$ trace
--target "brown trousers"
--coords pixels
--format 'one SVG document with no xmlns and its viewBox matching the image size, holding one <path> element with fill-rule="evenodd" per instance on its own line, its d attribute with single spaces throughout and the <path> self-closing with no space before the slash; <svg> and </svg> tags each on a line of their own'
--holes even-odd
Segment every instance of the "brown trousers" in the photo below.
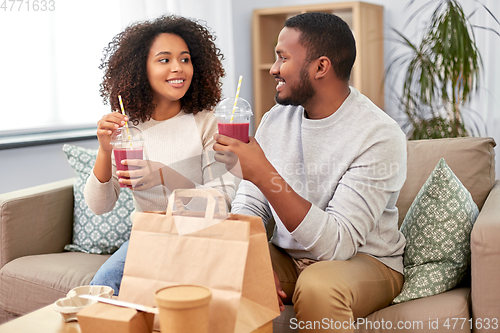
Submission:
<svg viewBox="0 0 500 333">
<path fill-rule="evenodd" d="M 283 250 L 269 243 L 273 268 L 276 272 L 287 297 L 284 301 L 285 304 L 293 304 L 296 314 L 296 318 L 291 326 L 305 332 L 354 332 L 352 324 L 358 318 L 363 318 L 373 312 L 389 305 L 395 297 L 399 294 L 403 284 L 403 276 L 369 255 L 359 253 L 345 261 L 322 261 L 314 263 L 308 266 L 301 272 L 294 260 Z"/>
</svg>

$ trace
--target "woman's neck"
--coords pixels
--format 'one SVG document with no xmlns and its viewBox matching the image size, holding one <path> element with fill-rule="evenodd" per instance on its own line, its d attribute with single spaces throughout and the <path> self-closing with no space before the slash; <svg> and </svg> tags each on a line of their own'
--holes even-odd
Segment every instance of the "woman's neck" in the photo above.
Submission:
<svg viewBox="0 0 500 333">
<path fill-rule="evenodd" d="M 181 102 L 180 100 L 174 101 L 161 100 L 158 102 L 154 101 L 153 103 L 156 104 L 156 107 L 152 114 L 152 119 L 159 121 L 161 121 L 169 119 L 175 116 L 180 112 L 181 108 Z"/>
</svg>

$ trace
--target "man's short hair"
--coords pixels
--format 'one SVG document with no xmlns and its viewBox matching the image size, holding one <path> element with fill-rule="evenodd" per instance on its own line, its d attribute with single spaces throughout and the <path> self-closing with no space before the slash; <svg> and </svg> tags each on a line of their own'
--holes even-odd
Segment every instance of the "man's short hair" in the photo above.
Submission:
<svg viewBox="0 0 500 333">
<path fill-rule="evenodd" d="M 337 16 L 333 14 L 314 12 L 297 15 L 286 20 L 284 26 L 290 28 L 295 28 L 301 32 L 299 41 L 307 50 L 307 61 L 309 62 L 322 56 L 326 56 L 330 59 L 334 71 L 339 79 L 344 80 L 349 80 L 352 68 L 356 55 L 356 49 L 354 37 L 347 23 Z"/>
</svg>

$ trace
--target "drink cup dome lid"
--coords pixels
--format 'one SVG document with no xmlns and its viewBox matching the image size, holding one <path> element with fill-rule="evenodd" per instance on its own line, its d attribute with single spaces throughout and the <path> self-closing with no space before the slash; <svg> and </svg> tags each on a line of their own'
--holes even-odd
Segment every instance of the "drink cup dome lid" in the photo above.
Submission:
<svg viewBox="0 0 500 333">
<path fill-rule="evenodd" d="M 127 131 L 127 127 L 121 127 L 116 130 L 113 134 L 111 138 L 111 143 L 114 144 L 120 144 L 124 142 L 136 142 L 143 141 L 142 131 L 136 127 L 134 126 L 130 126 L 129 124 Z"/>
<path fill-rule="evenodd" d="M 234 104 L 235 98 L 231 97 L 229 98 L 225 98 L 218 103 L 215 108 L 215 116 L 222 116 L 233 113 L 233 107 L 234 109 L 234 113 L 240 115 L 253 115 L 252 109 L 250 104 L 244 99 L 240 97 L 237 102 L 235 109 Z"/>
</svg>

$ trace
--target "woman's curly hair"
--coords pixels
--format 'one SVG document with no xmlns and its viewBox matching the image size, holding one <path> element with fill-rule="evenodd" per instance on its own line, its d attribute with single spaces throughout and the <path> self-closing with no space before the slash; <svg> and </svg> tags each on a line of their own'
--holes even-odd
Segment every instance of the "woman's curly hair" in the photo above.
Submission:
<svg viewBox="0 0 500 333">
<path fill-rule="evenodd" d="M 159 17 L 153 21 L 140 22 L 127 27 L 124 31 L 117 35 L 113 39 L 104 50 L 104 55 L 99 68 L 105 70 L 100 90 L 100 94 L 106 104 L 110 104 L 112 111 L 120 110 L 118 95 L 122 97 L 125 109 L 131 121 L 135 124 L 149 120 L 156 106 L 153 102 L 153 92 L 147 77 L 147 61 L 150 49 L 156 37 L 163 33 L 171 33 L 180 36 L 186 43 L 190 52 L 193 69 L 193 76 L 191 84 L 187 92 L 181 99 L 182 109 L 189 114 L 214 107 L 221 98 L 222 77 L 226 74 L 220 61 L 224 58 L 220 50 L 214 43 L 215 38 L 208 29 L 196 21 L 173 15 Z"/>
</svg>

